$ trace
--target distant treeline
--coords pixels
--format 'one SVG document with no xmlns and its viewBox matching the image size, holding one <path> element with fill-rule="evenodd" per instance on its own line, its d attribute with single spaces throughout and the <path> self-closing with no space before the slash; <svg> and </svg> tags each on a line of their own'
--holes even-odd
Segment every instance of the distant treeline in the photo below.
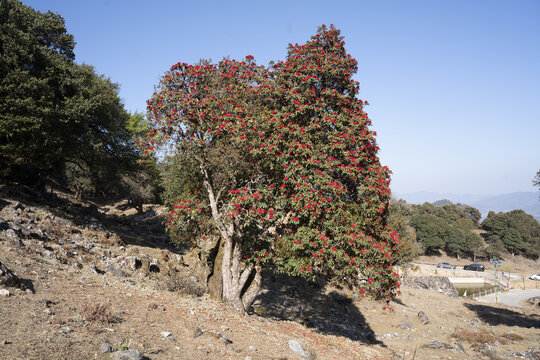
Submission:
<svg viewBox="0 0 540 360">
<path fill-rule="evenodd" d="M 515 210 L 504 213 L 498 213 L 490 212 L 485 220 L 480 223 L 481 213 L 477 209 L 470 206 L 443 201 L 419 205 L 409 204 L 404 200 L 397 200 L 393 199 L 388 223 L 399 232 L 404 248 L 404 255 L 407 260 L 422 254 L 430 255 L 438 253 L 441 249 L 451 256 L 460 257 L 491 259 L 495 256 L 502 257 L 510 255 L 522 255 L 536 260 L 540 255 L 540 224 L 534 217 L 521 210 Z"/>
</svg>

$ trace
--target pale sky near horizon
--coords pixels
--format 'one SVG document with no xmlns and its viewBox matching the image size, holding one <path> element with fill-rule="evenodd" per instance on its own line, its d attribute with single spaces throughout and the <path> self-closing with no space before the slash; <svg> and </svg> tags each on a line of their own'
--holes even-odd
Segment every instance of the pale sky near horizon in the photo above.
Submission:
<svg viewBox="0 0 540 360">
<path fill-rule="evenodd" d="M 193 63 L 203 58 L 217 61 L 226 56 L 241 59 L 250 54 L 261 64 L 266 65 L 272 60 L 285 60 L 287 43 L 305 43 L 321 24 L 333 24 L 343 32 L 348 52 L 358 60 L 359 71 L 354 78 L 360 82 L 360 97 L 370 102 L 366 110 L 373 122 L 372 130 L 377 130 L 381 161 L 393 171 L 391 190 L 399 194 L 421 191 L 464 194 L 499 194 L 520 191 L 536 191 L 531 182 L 540 166 L 540 0 L 497 1 L 477 0 L 436 1 L 404 0 L 357 1 L 279 0 L 270 2 L 244 1 L 182 1 L 102 0 L 88 1 L 66 0 L 22 0 L 36 10 L 57 12 L 65 18 L 68 32 L 75 36 L 76 62 L 94 65 L 97 71 L 120 85 L 120 95 L 129 111 L 145 111 L 145 101 L 151 96 L 160 76 L 175 62 Z"/>
</svg>

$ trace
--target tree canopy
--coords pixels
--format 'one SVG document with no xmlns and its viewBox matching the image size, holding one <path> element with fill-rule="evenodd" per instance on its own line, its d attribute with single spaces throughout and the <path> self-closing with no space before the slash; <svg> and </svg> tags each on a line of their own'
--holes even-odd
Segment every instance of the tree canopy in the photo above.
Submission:
<svg viewBox="0 0 540 360">
<path fill-rule="evenodd" d="M 132 140 L 133 134 L 128 127 L 130 117 L 118 95 L 119 87 L 107 78 L 97 74 L 92 66 L 76 64 L 74 50 L 75 44 L 73 36 L 67 32 L 63 17 L 52 12 L 40 13 L 16 0 L 3 0 L 0 4 L 0 103 L 0 164 L 2 176 L 42 187 L 45 181 L 52 178 L 66 185 L 80 195 L 110 194 L 121 190 L 120 180 L 124 174 L 139 169 L 136 163 L 137 153 Z"/>
<path fill-rule="evenodd" d="M 444 250 L 450 255 L 459 257 L 466 256 L 474 257 L 483 247 L 482 239 L 475 230 L 479 228 L 478 222 L 481 217 L 480 212 L 476 209 L 466 205 L 454 204 L 447 201 L 439 201 L 439 206 L 429 203 L 425 203 L 421 205 L 409 205 L 410 208 L 407 215 L 412 226 L 416 231 L 416 238 L 422 246 L 427 254 L 431 253 L 435 253 L 439 250 Z"/>
<path fill-rule="evenodd" d="M 536 219 L 522 210 L 514 210 L 506 213 L 496 213 L 490 212 L 482 224 L 482 228 L 487 231 L 490 242 L 493 243 L 502 242 L 506 250 L 512 254 L 518 254 L 537 259 L 540 255 L 540 225 Z"/>
<path fill-rule="evenodd" d="M 142 144 L 146 152 L 154 150 L 159 143 L 176 148 L 178 182 L 176 204 L 171 212 L 169 225 L 183 237 L 219 237 L 224 244 L 223 267 L 223 297 L 241 308 L 248 307 L 258 291 L 262 267 L 269 267 L 288 274 L 308 277 L 323 276 L 355 284 L 361 293 L 380 298 L 392 297 L 400 284 L 393 268 L 400 245 L 396 235 L 386 225 L 389 197 L 389 170 L 380 164 L 374 131 L 369 129 L 371 122 L 363 109 L 366 103 L 357 98 L 359 85 L 352 78 L 358 64 L 345 50 L 342 36 L 337 28 L 323 26 L 306 44 L 289 45 L 287 59 L 267 68 L 257 65 L 252 55 L 241 61 L 226 59 L 216 64 L 203 61 L 194 65 L 176 63 L 162 78 L 154 95 L 147 103 L 153 126 Z"/>
</svg>

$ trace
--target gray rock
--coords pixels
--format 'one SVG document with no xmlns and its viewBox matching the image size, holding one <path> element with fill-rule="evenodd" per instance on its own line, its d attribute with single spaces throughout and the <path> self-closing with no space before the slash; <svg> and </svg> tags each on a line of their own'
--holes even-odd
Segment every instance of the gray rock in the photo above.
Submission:
<svg viewBox="0 0 540 360">
<path fill-rule="evenodd" d="M 429 319 L 425 313 L 423 311 L 419 311 L 418 313 L 418 317 L 422 324 L 425 325 L 430 323 Z"/>
<path fill-rule="evenodd" d="M 527 301 L 528 304 L 535 306 L 540 306 L 540 296 L 536 296 L 536 297 L 529 298 Z"/>
<path fill-rule="evenodd" d="M 452 297 L 458 297 L 458 293 L 454 286 L 447 277 L 429 276 L 407 276 L 402 279 L 402 285 L 414 288 L 425 289 L 436 292 L 440 292 Z"/>
<path fill-rule="evenodd" d="M 453 346 L 449 344 L 437 341 L 433 341 L 423 346 L 427 348 L 438 349 L 454 349 L 454 346 Z"/>
<path fill-rule="evenodd" d="M 57 256 L 55 252 L 54 251 L 46 250 L 45 249 L 44 253 L 46 256 L 52 259 L 57 259 Z"/>
<path fill-rule="evenodd" d="M 387 334 L 377 335 L 376 337 L 377 339 L 384 340 L 391 340 L 395 338 L 395 335 L 391 333 L 385 333 Z"/>
<path fill-rule="evenodd" d="M 110 344 L 106 343 L 102 343 L 100 347 L 100 352 L 103 354 L 108 353 L 113 351 L 113 349 Z"/>
<path fill-rule="evenodd" d="M 512 353 L 512 356 L 518 358 L 522 358 L 534 360 L 540 360 L 540 347 L 532 347 L 525 351 L 521 351 Z"/>
<path fill-rule="evenodd" d="M 405 321 L 404 321 L 397 327 L 401 329 L 410 330 L 411 328 L 411 324 L 409 322 Z"/>
<path fill-rule="evenodd" d="M 295 340 L 289 340 L 288 344 L 290 349 L 294 352 L 303 357 L 307 358 L 309 355 L 309 353 L 305 351 L 301 343 Z"/>
<path fill-rule="evenodd" d="M 11 239 L 16 239 L 17 237 L 17 233 L 12 229 L 8 229 L 3 232 L 3 233 L 6 238 Z"/>
<path fill-rule="evenodd" d="M 0 285 L 2 285 L 8 287 L 18 287 L 23 289 L 24 285 L 24 284 L 20 282 L 19 278 L 5 265 L 1 262 L 0 263 Z"/>
<path fill-rule="evenodd" d="M 200 336 L 206 333 L 215 338 L 221 340 L 221 341 L 226 344 L 230 344 L 234 342 L 233 341 L 229 339 L 227 335 L 224 333 L 219 331 L 213 330 L 209 330 L 198 328 L 194 331 L 193 337 L 195 338 Z"/>
<path fill-rule="evenodd" d="M 456 341 L 455 345 L 454 343 L 454 348 L 457 350 L 462 351 L 460 352 L 466 353 L 465 349 L 463 345 L 463 342 L 459 341 Z"/>
<path fill-rule="evenodd" d="M 126 277 L 126 273 L 124 271 L 117 267 L 111 264 L 108 264 L 107 268 L 108 272 L 116 276 L 121 277 Z"/>
<path fill-rule="evenodd" d="M 484 345 L 483 343 L 480 349 L 480 353 L 485 356 L 491 359 L 495 360 L 500 359 L 500 358 L 493 346 L 490 345 L 486 343 Z"/>
<path fill-rule="evenodd" d="M 114 352 L 111 357 L 112 360 L 142 360 L 142 358 L 138 351 L 133 349 L 130 349 L 130 350 Z"/>
</svg>

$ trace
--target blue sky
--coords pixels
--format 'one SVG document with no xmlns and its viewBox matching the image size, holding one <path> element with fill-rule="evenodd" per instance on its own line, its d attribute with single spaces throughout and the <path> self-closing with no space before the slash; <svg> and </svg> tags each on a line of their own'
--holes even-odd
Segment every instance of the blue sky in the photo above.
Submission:
<svg viewBox="0 0 540 360">
<path fill-rule="evenodd" d="M 308 40 L 321 24 L 333 24 L 343 32 L 348 52 L 359 61 L 359 70 L 355 77 L 361 85 L 360 97 L 369 101 L 368 113 L 378 134 L 381 161 L 393 171 L 391 189 L 397 193 L 428 191 L 448 193 L 500 194 L 518 191 L 536 191 L 531 182 L 540 165 L 540 0 L 497 1 L 469 0 L 437 1 L 429 0 L 331 1 L 302 0 L 250 1 L 180 1 L 104 0 L 84 1 L 62 0 L 22 0 L 37 10 L 58 12 L 65 18 L 68 31 L 76 37 L 76 62 L 94 65 L 98 73 L 104 74 L 121 86 L 120 95 L 129 111 L 145 111 L 145 105 L 160 77 L 171 65 L 179 61 L 193 63 L 204 57 L 217 61 L 226 56 L 239 59 L 251 53 L 260 65 L 285 58 L 288 43 L 302 43 Z"/>
</svg>

